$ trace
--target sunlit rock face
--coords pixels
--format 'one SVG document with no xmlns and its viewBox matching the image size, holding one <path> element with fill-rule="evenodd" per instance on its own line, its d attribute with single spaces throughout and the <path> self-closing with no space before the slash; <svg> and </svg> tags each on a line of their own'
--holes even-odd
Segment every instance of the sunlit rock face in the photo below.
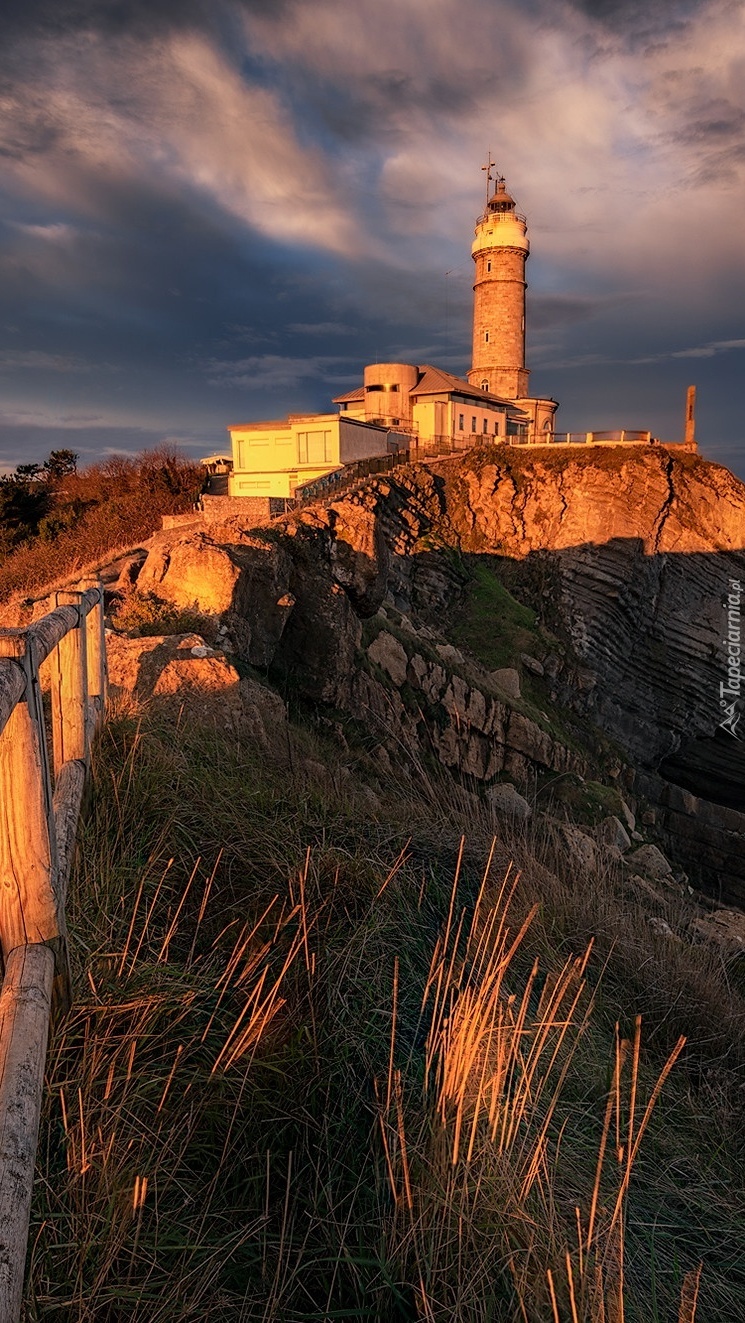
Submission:
<svg viewBox="0 0 745 1323">
<path fill-rule="evenodd" d="M 641 542 L 645 554 L 712 552 L 742 552 L 745 542 L 745 486 L 727 470 L 693 455 L 676 454 L 659 446 L 591 447 L 581 449 L 532 452 L 528 449 L 473 452 L 447 476 L 447 508 L 462 547 L 479 552 L 487 546 L 521 558 L 541 550 L 557 550 L 626 539 Z"/>
<path fill-rule="evenodd" d="M 590 712 L 618 737 L 631 756 L 652 767 L 693 739 L 712 737 L 721 719 L 719 685 L 724 675 L 722 637 L 725 621 L 724 603 L 731 580 L 745 581 L 745 487 L 726 470 L 691 456 L 675 456 L 659 448 L 591 449 L 574 459 L 551 454 L 548 461 L 522 450 L 519 455 L 465 462 L 448 480 L 448 512 L 461 546 L 479 554 L 496 553 L 518 564 L 517 578 L 543 618 L 570 639 L 575 656 L 594 673 L 595 683 L 574 694 L 571 675 L 564 676 L 563 697 Z"/>
<path fill-rule="evenodd" d="M 449 625 L 474 568 L 483 557 L 562 642 L 561 653 L 544 660 L 551 703 L 600 728 L 612 737 L 636 771 L 636 793 L 657 806 L 660 839 L 676 865 L 701 873 L 706 885 L 745 902 L 744 741 L 721 736 L 720 684 L 725 676 L 723 638 L 729 584 L 745 581 L 745 487 L 727 471 L 691 455 L 654 446 L 559 448 L 493 447 L 372 478 L 328 502 L 303 509 L 259 533 L 241 525 L 173 538 L 154 547 L 136 586 L 187 607 L 196 604 L 226 621 L 236 654 L 306 700 L 337 706 L 382 729 L 415 757 L 433 755 L 455 775 L 487 787 L 496 776 L 524 783 L 532 776 L 581 766 L 549 724 L 521 713 L 520 677 L 510 696 L 491 672 L 476 673 L 448 638 Z M 387 609 L 408 623 L 394 637 L 364 623 Z M 511 665 L 527 667 L 517 654 Z"/>
</svg>

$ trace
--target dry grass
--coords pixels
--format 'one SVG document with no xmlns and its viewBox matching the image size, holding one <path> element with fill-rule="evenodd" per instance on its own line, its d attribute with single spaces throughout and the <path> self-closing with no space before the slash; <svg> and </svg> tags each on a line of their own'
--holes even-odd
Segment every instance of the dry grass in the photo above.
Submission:
<svg viewBox="0 0 745 1323">
<path fill-rule="evenodd" d="M 379 1117 L 387 1167 L 399 1215 L 398 1252 L 413 1262 L 421 1318 L 463 1320 L 496 1318 L 500 1298 L 510 1294 L 504 1271 L 508 1268 L 513 1290 L 512 1315 L 527 1320 L 624 1323 L 624 1250 L 628 1191 L 639 1148 L 663 1086 L 685 1043 L 680 1038 L 643 1104 L 640 1097 L 641 1018 L 636 1021 L 633 1042 L 621 1039 L 616 1025 L 614 1060 L 594 1169 L 588 1176 L 584 1207 L 562 1207 L 560 1148 L 572 1116 L 563 1099 L 568 1072 L 577 1069 L 576 1048 L 589 1023 L 594 1001 L 584 980 L 592 946 L 538 986 L 539 965 L 535 960 L 526 979 L 514 964 L 538 907 L 514 928 L 510 921 L 510 901 L 518 882 L 509 872 L 488 900 L 488 866 L 464 937 L 465 909 L 456 920 L 456 882 L 444 931 L 436 944 L 423 1001 L 430 1009 L 424 1081 L 436 1122 L 415 1115 L 413 1126 L 405 1125 L 401 1077 L 389 1078 Z M 696 1303 L 687 1278 L 681 1305 L 693 1319 Z"/>
<path fill-rule="evenodd" d="M 663 1323 L 739 1318 L 745 1242 L 738 1200 L 736 1084 L 712 1027 L 714 1007 L 735 1026 L 742 1002 L 713 964 L 695 984 L 698 948 L 660 944 L 609 874 L 588 891 L 586 878 L 569 872 L 559 841 L 533 827 L 492 841 L 494 824 L 464 793 L 403 778 L 371 808 L 361 789 L 373 766 L 366 757 L 297 729 L 284 763 L 242 745 L 233 733 L 181 724 L 178 734 L 152 710 L 113 719 L 99 749 L 92 806 L 83 830 L 69 922 L 76 979 L 75 1008 L 51 1046 L 24 1319 L 105 1323 L 156 1320 L 503 1320 L 507 1323 Z M 305 772 L 308 757 L 329 767 L 325 783 Z M 689 1042 L 671 1070 L 678 1038 L 690 1028 Z M 692 1009 L 684 1001 L 686 976 L 694 988 Z"/>
</svg>

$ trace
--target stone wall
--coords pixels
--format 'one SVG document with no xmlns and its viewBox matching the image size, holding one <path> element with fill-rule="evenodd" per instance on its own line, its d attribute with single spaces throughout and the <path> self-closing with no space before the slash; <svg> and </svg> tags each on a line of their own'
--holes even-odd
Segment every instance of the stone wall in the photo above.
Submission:
<svg viewBox="0 0 745 1323">
<path fill-rule="evenodd" d="M 238 516 L 245 519 L 248 526 L 265 524 L 284 511 L 273 508 L 273 499 L 269 497 L 245 497 L 213 496 L 206 494 L 201 497 L 204 521 L 207 525 L 222 524 L 226 519 Z"/>
<path fill-rule="evenodd" d="M 168 530 L 195 525 L 202 522 L 202 513 L 196 509 L 185 513 L 166 515 L 162 515 L 162 530 Z"/>
</svg>

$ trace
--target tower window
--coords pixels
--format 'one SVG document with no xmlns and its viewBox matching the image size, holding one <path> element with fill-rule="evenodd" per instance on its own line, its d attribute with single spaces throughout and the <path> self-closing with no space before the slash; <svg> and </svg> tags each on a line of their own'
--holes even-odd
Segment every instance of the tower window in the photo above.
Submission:
<svg viewBox="0 0 745 1323">
<path fill-rule="evenodd" d="M 464 430 L 464 416 L 461 412 L 459 415 L 459 430 L 462 431 Z"/>
<path fill-rule="evenodd" d="M 486 392 L 490 391 L 489 390 L 489 383 L 487 379 L 483 379 L 481 383 L 481 389 Z"/>
<path fill-rule="evenodd" d="M 492 266 L 491 260 L 487 260 L 486 267 L 487 273 L 491 272 Z"/>
<path fill-rule="evenodd" d="M 489 342 L 489 332 L 488 330 L 484 332 L 484 342 Z"/>
</svg>

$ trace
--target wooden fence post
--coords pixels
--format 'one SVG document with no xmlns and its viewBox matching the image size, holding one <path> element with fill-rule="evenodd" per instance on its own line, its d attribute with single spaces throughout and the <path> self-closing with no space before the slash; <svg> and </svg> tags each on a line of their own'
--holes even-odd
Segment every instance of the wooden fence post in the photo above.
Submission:
<svg viewBox="0 0 745 1323">
<path fill-rule="evenodd" d="M 21 1310 L 30 1213 L 49 1027 L 54 964 L 53 952 L 45 945 L 19 946 L 10 953 L 0 996 L 0 1320 L 4 1323 L 17 1323 Z"/>
<path fill-rule="evenodd" d="M 79 619 L 77 627 L 69 631 L 60 641 L 51 656 L 52 729 L 53 739 L 54 773 L 56 778 L 65 762 L 77 759 L 87 764 L 89 755 L 88 728 L 87 643 L 86 621 L 79 592 L 60 591 L 55 594 L 56 606 L 75 605 L 79 610 Z"/>
<path fill-rule="evenodd" d="M 57 863 L 56 838 L 51 781 L 47 756 L 42 702 L 34 644 L 22 630 L 0 630 L 0 656 L 13 658 L 24 670 L 27 682 L 24 697 L 18 702 L 0 736 L 0 942 L 6 963 L 14 948 L 44 942 L 53 948 L 57 971 L 55 1002 L 64 1006 L 70 1000 L 63 906 L 57 892 Z"/>
<path fill-rule="evenodd" d="M 108 680 L 105 639 L 104 610 L 104 592 L 102 580 L 92 578 L 81 581 L 79 586 L 81 590 L 97 588 L 100 594 L 100 600 L 88 614 L 86 622 L 88 696 L 92 703 L 95 713 L 94 725 L 98 725 L 103 719 L 107 698 Z"/>
</svg>

